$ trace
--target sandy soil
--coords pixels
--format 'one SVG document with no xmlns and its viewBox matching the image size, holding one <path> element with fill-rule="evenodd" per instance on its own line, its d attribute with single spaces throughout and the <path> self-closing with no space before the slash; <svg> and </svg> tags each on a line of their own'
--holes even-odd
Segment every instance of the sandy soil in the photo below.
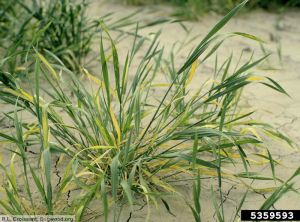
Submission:
<svg viewBox="0 0 300 222">
<path fill-rule="evenodd" d="M 281 15 L 262 11 L 255 11 L 238 16 L 234 19 L 220 32 L 229 32 L 236 31 L 248 33 L 258 36 L 267 42 L 265 50 L 272 53 L 267 62 L 255 70 L 261 74 L 270 76 L 279 82 L 286 90 L 290 94 L 291 98 L 277 93 L 265 87 L 259 85 L 249 86 L 245 92 L 243 103 L 245 109 L 257 110 L 256 118 L 264 122 L 271 123 L 292 138 L 296 143 L 300 143 L 300 99 L 300 25 L 300 11 L 288 11 Z M 184 25 L 191 30 L 189 34 L 177 23 L 167 23 L 141 30 L 141 34 L 145 35 L 162 29 L 160 40 L 161 44 L 166 46 L 166 51 L 171 50 L 173 43 L 178 42 L 186 45 L 177 57 L 178 66 L 180 66 L 190 51 L 197 43 L 221 17 L 217 14 L 205 15 L 199 22 L 185 22 Z M 190 210 L 181 197 L 170 196 L 166 197 L 173 215 L 169 214 L 161 202 L 158 207 L 151 206 L 151 215 L 149 221 L 179 222 L 184 221 L 194 221 Z M 276 171 L 278 178 L 287 179 L 299 167 L 300 155 L 296 149 L 289 148 L 284 144 L 277 142 L 268 142 L 268 146 L 274 158 L 282 164 Z M 246 56 L 250 56 L 252 48 L 257 58 L 262 55 L 261 47 L 255 42 L 238 37 L 226 41 L 217 54 L 221 64 L 233 51 L 235 62 L 243 49 Z M 227 221 L 234 215 L 236 207 L 247 188 L 235 181 L 225 180 L 223 186 L 225 213 Z M 89 15 L 94 18 L 110 11 L 115 12 L 114 19 L 144 8 L 132 7 L 127 7 L 99 1 L 95 1 L 90 8 Z M 202 207 L 202 221 L 207 222 L 216 220 L 211 199 L 211 184 L 216 185 L 214 178 L 203 179 L 203 187 L 201 199 Z M 125 221 L 136 222 L 145 221 L 148 210 L 141 199 L 141 203 L 136 205 L 132 214 L 126 204 L 123 208 L 120 218 L 121 222 Z M 158 17 L 165 18 L 173 9 L 166 7 L 151 7 L 144 11 L 141 15 L 137 15 L 138 19 L 146 23 Z M 300 196 L 293 193 L 289 193 L 274 205 L 276 209 L 300 209 Z M 244 205 L 243 209 L 258 209 L 262 203 L 267 197 L 269 193 L 260 193 L 250 192 Z M 197 81 L 210 76 L 213 70 L 214 60 L 210 59 L 198 71 L 197 76 L 192 84 L 195 89 L 197 86 Z M 191 182 L 174 183 L 186 199 L 191 199 Z M 118 44 L 119 55 L 125 54 L 132 42 L 132 38 L 127 38 Z M 254 166 L 253 171 L 258 169 L 270 175 L 271 171 L 269 166 Z M 257 182 L 254 186 L 262 188 L 270 187 L 270 184 Z M 295 180 L 295 188 L 300 188 L 300 179 Z M 278 48 L 281 48 L 281 60 L 278 55 Z M 195 40 L 189 41 L 192 37 L 199 35 Z M 4 109 L 4 105 L 0 103 L 0 110 Z M 91 221 L 103 221 L 99 218 Z M 266 68 L 274 68 L 267 72 Z M 95 43 L 95 53 L 98 47 Z M 98 68 L 94 68 L 95 73 Z M 100 209 L 95 206 L 95 210 Z"/>
</svg>

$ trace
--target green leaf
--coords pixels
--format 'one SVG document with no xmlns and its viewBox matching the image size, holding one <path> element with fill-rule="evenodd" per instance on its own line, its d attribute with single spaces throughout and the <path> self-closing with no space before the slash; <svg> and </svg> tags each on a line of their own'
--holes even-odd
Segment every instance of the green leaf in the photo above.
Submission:
<svg viewBox="0 0 300 222">
<path fill-rule="evenodd" d="M 124 191 L 129 203 L 132 208 L 133 206 L 133 200 L 131 188 L 128 182 L 129 181 L 122 180 L 121 185 Z"/>
<path fill-rule="evenodd" d="M 112 191 L 112 195 L 114 200 L 117 201 L 117 192 L 119 185 L 119 159 L 118 161 L 119 155 L 116 155 L 113 159 L 111 165 L 111 175 Z"/>
</svg>

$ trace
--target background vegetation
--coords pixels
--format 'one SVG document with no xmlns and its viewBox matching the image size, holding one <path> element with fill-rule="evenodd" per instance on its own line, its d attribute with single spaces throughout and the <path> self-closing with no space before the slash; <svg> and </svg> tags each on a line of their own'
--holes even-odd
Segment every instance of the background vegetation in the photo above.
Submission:
<svg viewBox="0 0 300 222">
<path fill-rule="evenodd" d="M 215 11 L 221 13 L 226 12 L 232 8 L 240 2 L 239 0 L 119 0 L 119 1 L 127 4 L 142 5 L 146 4 L 163 3 L 170 3 L 174 5 L 179 6 L 174 14 L 174 15 L 189 19 L 196 19 L 200 17 L 204 13 L 210 11 Z M 300 1 L 298 0 L 251 0 L 246 7 L 251 9 L 260 7 L 266 9 L 283 9 L 286 7 L 300 7 Z"/>
<path fill-rule="evenodd" d="M 48 51 L 57 57 L 66 67 L 75 72 L 79 73 L 81 66 L 87 63 L 86 60 L 91 57 L 91 48 L 92 40 L 100 37 L 101 30 L 99 25 L 101 20 L 109 20 L 110 14 L 99 15 L 98 19 L 91 19 L 87 17 L 86 12 L 89 5 L 90 1 L 86 0 L 47 0 L 43 1 L 29 0 L 25 2 L 20 0 L 0 0 L 0 51 L 7 60 L 5 64 L 11 73 L 17 76 L 25 76 L 29 73 L 24 72 L 24 67 L 20 64 L 26 64 L 28 53 L 33 47 L 42 52 Z M 123 18 L 117 19 L 112 22 L 106 21 L 111 29 L 122 34 L 121 28 L 133 23 L 129 20 L 135 15 L 133 14 Z"/>
<path fill-rule="evenodd" d="M 51 51 L 63 61 L 65 65 L 73 70 L 78 70 L 84 58 L 90 50 L 91 38 L 96 34 L 97 23 L 94 21 L 89 21 L 85 15 L 87 6 L 87 1 L 83 0 L 79 1 L 66 1 L 62 0 L 56 1 L 40 1 L 32 0 L 27 2 L 16 0 L 7 1 L 1 0 L 1 4 L 5 6 L 1 8 L 1 20 L 4 23 L 10 23 L 3 26 L 9 27 L 10 31 L 3 29 L 1 37 L 2 46 L 5 50 L 7 56 L 18 51 L 28 50 L 32 45 L 39 49 Z M 16 59 L 10 61 L 10 70 L 15 71 L 18 62 L 27 59 L 24 57 L 13 57 Z"/>
</svg>

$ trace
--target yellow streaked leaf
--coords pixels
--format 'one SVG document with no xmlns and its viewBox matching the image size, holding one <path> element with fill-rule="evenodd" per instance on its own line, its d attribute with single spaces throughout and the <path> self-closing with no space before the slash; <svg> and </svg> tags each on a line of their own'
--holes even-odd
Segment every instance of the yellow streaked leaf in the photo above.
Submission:
<svg viewBox="0 0 300 222">
<path fill-rule="evenodd" d="M 111 136 L 105 132 L 105 130 L 98 119 L 95 119 L 95 122 L 98 127 L 99 130 L 103 139 L 106 144 L 109 144 L 109 141 L 112 140 Z"/>
<path fill-rule="evenodd" d="M 115 146 L 98 145 L 97 146 L 93 146 L 83 149 L 76 153 L 74 157 L 76 157 L 83 152 L 89 150 L 105 149 L 107 149 L 115 148 Z"/>
<path fill-rule="evenodd" d="M 47 106 L 44 106 L 42 109 L 42 124 L 43 140 L 43 147 L 44 149 L 48 149 L 49 147 L 49 131 L 50 131 L 48 123 L 48 117 Z"/>
<path fill-rule="evenodd" d="M 22 95 L 24 95 L 28 100 L 32 102 L 33 101 L 33 97 L 23 90 L 21 89 L 19 89 Z"/>
<path fill-rule="evenodd" d="M 12 89 L 8 88 L 4 87 L 6 88 L 2 88 L 2 91 L 6 93 L 9 93 L 16 96 L 24 99 L 30 102 L 33 102 L 33 100 L 31 96 L 28 97 L 28 93 L 26 97 L 26 93 L 25 95 Z"/>
<path fill-rule="evenodd" d="M 78 177 L 78 178 L 83 176 L 90 175 L 94 175 L 94 173 L 87 171 L 83 171 L 81 172 L 77 174 L 76 173 L 76 177 Z"/>
<path fill-rule="evenodd" d="M 257 131 L 252 127 L 247 127 L 243 129 L 243 131 L 242 129 L 240 133 L 243 134 L 247 133 L 248 132 L 252 133 L 252 134 L 258 138 L 259 140 L 263 140 L 262 139 L 259 135 Z"/>
<path fill-rule="evenodd" d="M 110 114 L 112 119 L 113 125 L 117 133 L 118 139 L 118 146 L 121 142 L 121 131 L 117 120 L 113 111 L 112 106 L 110 108 Z"/>
<path fill-rule="evenodd" d="M 103 162 L 104 157 L 112 150 L 108 150 L 106 151 L 101 155 L 95 159 L 90 163 L 88 164 L 91 166 L 93 166 L 95 164 L 99 164 Z M 102 171 L 100 167 L 99 169 L 101 171 Z M 107 159 L 109 158 L 104 158 L 106 159 Z"/>
<path fill-rule="evenodd" d="M 10 163 L 10 176 L 11 180 L 10 180 L 14 188 L 17 188 L 16 174 L 14 165 L 14 161 L 16 154 L 14 153 L 11 158 Z"/>
<path fill-rule="evenodd" d="M 46 59 L 45 57 L 35 50 L 37 55 L 38 55 L 39 58 L 46 67 L 52 76 L 55 81 L 58 81 L 58 77 L 55 70 L 53 68 L 50 64 Z"/>
<path fill-rule="evenodd" d="M 187 79 L 186 85 L 190 83 L 192 80 L 196 72 L 196 70 L 199 64 L 199 61 L 197 60 L 195 61 L 194 61 L 191 68 L 188 76 L 188 81 Z"/>
<path fill-rule="evenodd" d="M 25 132 L 23 136 L 23 140 L 27 140 L 30 135 L 34 134 L 39 132 L 39 128 L 35 127 L 34 127 L 32 128 L 31 128 Z"/>
<path fill-rule="evenodd" d="M 210 176 L 218 177 L 218 172 L 214 170 L 204 169 L 206 168 L 200 168 L 199 166 L 199 170 L 201 174 L 201 175 L 205 175 Z M 229 173 L 222 172 L 221 174 L 223 178 L 234 178 L 233 174 L 229 174 Z"/>
<path fill-rule="evenodd" d="M 167 191 L 176 193 L 176 190 L 168 184 L 159 179 L 157 176 L 153 175 L 149 172 L 145 170 L 142 171 L 150 178 L 150 179 L 155 185 L 159 186 Z"/>
<path fill-rule="evenodd" d="M 63 161 L 65 159 L 65 155 L 63 154 L 62 153 L 59 157 L 59 159 L 57 163 L 57 165 L 60 165 Z"/>
<path fill-rule="evenodd" d="M 88 147 L 88 149 L 108 149 L 115 148 L 115 146 L 100 145 L 98 145 L 94 146 Z"/>
<path fill-rule="evenodd" d="M 26 70 L 26 67 L 22 66 L 17 66 L 19 67 L 16 67 L 15 71 L 18 72 L 18 71 L 22 71 Z"/>
<path fill-rule="evenodd" d="M 269 187 L 265 188 L 253 188 L 252 187 L 253 191 L 260 193 L 268 193 L 273 192 L 279 187 Z"/>
<path fill-rule="evenodd" d="M 172 84 L 166 83 L 159 83 L 155 84 L 152 84 L 152 87 L 168 87 Z"/>
<path fill-rule="evenodd" d="M 83 73 L 86 75 L 87 75 L 88 79 L 91 80 L 101 87 L 103 87 L 103 83 L 104 84 L 101 80 L 97 78 L 93 75 L 88 72 L 89 71 L 84 68 L 82 68 Z"/>
<path fill-rule="evenodd" d="M 249 77 L 245 80 L 250 81 L 260 81 L 266 79 L 264 77 L 260 76 L 253 76 Z"/>
<path fill-rule="evenodd" d="M 77 188 L 77 187 L 76 183 L 72 182 L 68 182 L 64 187 L 62 190 L 62 193 L 66 193 L 70 191 L 71 190 L 73 190 Z"/>
</svg>

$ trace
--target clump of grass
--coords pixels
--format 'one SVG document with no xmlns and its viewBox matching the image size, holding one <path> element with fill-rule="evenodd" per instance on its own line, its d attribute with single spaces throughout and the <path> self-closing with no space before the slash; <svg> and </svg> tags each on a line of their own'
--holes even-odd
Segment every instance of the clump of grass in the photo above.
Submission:
<svg viewBox="0 0 300 222">
<path fill-rule="evenodd" d="M 54 54 L 57 58 L 63 62 L 66 67 L 75 72 L 79 72 L 81 67 L 85 62 L 86 57 L 90 55 L 91 49 L 92 39 L 95 39 L 97 33 L 101 32 L 99 25 L 102 20 L 109 20 L 111 15 L 108 13 L 97 19 L 92 20 L 87 17 L 86 12 L 90 2 L 86 0 L 74 1 L 76 0 L 40 1 L 32 0 L 25 3 L 23 1 L 15 0 L 10 1 L 2 0 L 5 7 L 0 11 L 1 23 L 3 34 L 0 33 L 1 48 L 4 53 L 4 57 L 8 58 L 6 63 L 11 73 L 22 73 L 24 67 L 20 67 L 20 64 L 26 63 L 28 54 L 27 51 L 34 47 L 40 51 L 48 51 Z M 121 27 L 127 26 L 133 23 L 129 20 L 135 15 L 133 14 L 115 21 L 109 22 L 109 26 L 115 31 L 122 33 Z"/>
<path fill-rule="evenodd" d="M 148 203 L 156 203 L 162 193 L 179 193 L 166 179 L 182 174 L 198 176 L 194 185 L 195 207 L 191 206 L 195 219 L 199 221 L 201 209 L 199 203 L 200 187 L 199 174 L 215 175 L 218 179 L 219 192 L 222 196 L 223 164 L 240 161 L 245 165 L 241 172 L 231 175 L 233 178 L 270 179 L 248 170 L 250 164 L 246 148 L 257 147 L 263 149 L 263 141 L 259 134 L 286 141 L 291 144 L 289 139 L 269 125 L 257 122 L 249 118 L 253 112 L 245 113 L 238 110 L 242 89 L 249 84 L 256 83 L 263 84 L 281 93 L 288 94 L 281 86 L 270 78 L 254 76 L 251 72 L 252 68 L 265 60 L 266 56 L 256 60 L 251 57 L 248 61 L 232 70 L 232 57 L 228 58 L 215 72 L 214 78 L 210 81 L 202 84 L 194 91 L 189 88 L 198 67 L 214 54 L 224 41 L 223 36 L 216 33 L 248 2 L 244 1 L 230 12 L 219 22 L 210 31 L 196 47 L 180 68 L 176 70 L 175 61 L 169 63 L 166 70 L 169 82 L 162 84 L 156 82 L 161 70 L 164 50 L 159 45 L 159 32 L 155 36 L 135 69 L 132 67 L 138 51 L 145 42 L 145 38 L 138 38 L 138 27 L 136 30 L 135 39 L 131 49 L 124 60 L 119 57 L 117 47 L 104 24 L 100 47 L 101 71 L 97 76 L 82 67 L 82 73 L 91 81 L 91 86 L 87 86 L 77 75 L 58 62 L 52 64 L 37 50 L 32 61 L 35 79 L 31 89 L 27 90 L 15 81 L 11 74 L 3 70 L 1 74 L 0 99 L 12 105 L 14 116 L 7 112 L 6 117 L 15 122 L 15 131 L 0 132 L 1 142 L 14 146 L 13 152 L 22 159 L 25 185 L 27 180 L 33 181 L 39 193 L 47 213 L 51 214 L 60 212 L 55 203 L 71 190 L 78 189 L 82 192 L 82 197 L 71 205 L 68 212 L 76 214 L 77 221 L 82 221 L 92 199 L 101 200 L 103 209 L 103 220 L 107 222 L 109 211 L 122 200 L 126 199 L 131 207 L 142 194 Z M 3 166 L 9 185 L 12 189 L 6 191 L 6 201 L 0 202 L 2 209 L 12 214 L 24 214 L 28 208 L 37 209 L 33 202 L 28 201 L 27 208 L 17 201 L 11 201 L 19 196 L 16 185 L 17 179 Z M 53 156 L 65 159 L 67 163 L 57 187 L 53 185 Z M 28 160 L 28 151 L 37 153 L 36 171 L 33 170 Z M 228 35 L 227 38 L 237 35 L 259 41 L 255 36 L 237 32 Z M 31 121 L 21 121 L 17 115 L 26 113 L 34 117 Z M 22 199 L 30 200 L 32 190 L 25 189 Z M 106 44 L 110 44 L 111 51 L 108 55 L 104 49 Z M 271 157 L 260 154 L 260 157 L 274 163 Z M 47 86 L 41 85 L 41 78 L 46 81 Z M 230 153 L 238 153 L 238 160 Z M 29 168 L 32 178 L 26 173 Z M 274 174 L 274 180 L 281 182 Z M 162 91 L 158 95 L 154 90 Z"/>
<path fill-rule="evenodd" d="M 3 11 L 3 17 L 11 22 L 12 26 L 7 33 L 4 46 L 7 52 L 11 52 L 15 53 L 16 50 L 28 50 L 29 46 L 38 44 L 38 48 L 42 50 L 46 50 L 50 51 L 60 58 L 67 67 L 75 71 L 83 64 L 82 61 L 90 51 L 91 41 L 92 37 L 96 34 L 97 22 L 95 21 L 89 21 L 86 16 L 86 9 L 89 3 L 85 0 L 77 2 L 73 0 L 69 1 L 60 0 L 58 1 L 39 1 L 31 0 L 25 4 L 23 1 L 16 0 L 12 1 L 3 1 L 10 6 L 10 11 Z M 10 65 L 15 68 L 15 64 Z M 35 34 L 39 31 L 39 35 Z"/>
<path fill-rule="evenodd" d="M 131 29 L 126 31 L 123 28 L 133 24 L 132 18 L 139 12 L 135 12 L 118 19 L 112 19 L 114 13 L 107 13 L 95 19 L 88 18 L 86 11 L 89 6 L 90 0 L 73 0 L 41 1 L 31 0 L 25 3 L 19 0 L 2 0 L 5 7 L 1 8 L 0 15 L 1 21 L 0 25 L 3 26 L 0 35 L 0 52 L 6 59 L 2 66 L 6 66 L 11 74 L 21 77 L 28 74 L 27 63 L 30 50 L 34 47 L 47 56 L 49 52 L 54 55 L 47 58 L 49 60 L 55 57 L 69 69 L 75 72 L 80 73 L 81 66 L 88 64 L 95 54 L 91 51 L 92 40 L 96 39 L 102 31 L 99 24 L 104 20 L 110 29 L 118 34 L 118 39 L 128 36 L 133 34 Z M 151 25 L 156 25 L 158 21 L 154 21 Z M 146 23 L 144 27 L 149 26 Z M 160 20 L 158 23 L 164 22 Z"/>
</svg>

